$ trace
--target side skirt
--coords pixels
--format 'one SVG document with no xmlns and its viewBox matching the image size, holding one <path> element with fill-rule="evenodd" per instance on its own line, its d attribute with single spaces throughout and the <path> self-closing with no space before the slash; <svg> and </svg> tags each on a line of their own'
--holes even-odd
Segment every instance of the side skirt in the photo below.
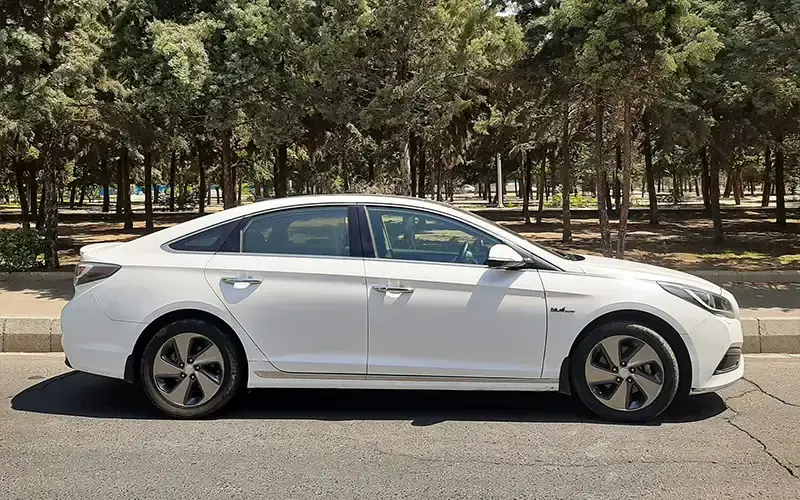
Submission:
<svg viewBox="0 0 800 500">
<path fill-rule="evenodd" d="M 507 391 L 558 391 L 560 382 L 556 379 L 539 379 L 464 377 L 362 375 L 339 374 L 335 375 L 289 373 L 271 370 L 255 370 L 249 378 L 248 388 L 319 388 L 342 389 L 388 389 L 411 390 L 451 390 L 474 391 L 480 390 Z"/>
</svg>

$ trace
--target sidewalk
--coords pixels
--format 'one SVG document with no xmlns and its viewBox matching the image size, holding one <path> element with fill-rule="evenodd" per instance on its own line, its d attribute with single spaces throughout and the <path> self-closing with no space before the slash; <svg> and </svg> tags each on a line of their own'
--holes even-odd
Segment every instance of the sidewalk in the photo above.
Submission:
<svg viewBox="0 0 800 500">
<path fill-rule="evenodd" d="M 721 284 L 733 293 L 740 305 L 745 335 L 745 353 L 800 353 L 800 273 L 792 272 L 769 271 L 764 273 L 708 272 L 695 274 Z M 73 294 L 72 273 L 15 273 L 0 275 L 0 352 L 30 351 L 35 352 L 60 351 L 60 311 Z M 747 279 L 753 282 L 729 283 L 737 279 Z"/>
</svg>

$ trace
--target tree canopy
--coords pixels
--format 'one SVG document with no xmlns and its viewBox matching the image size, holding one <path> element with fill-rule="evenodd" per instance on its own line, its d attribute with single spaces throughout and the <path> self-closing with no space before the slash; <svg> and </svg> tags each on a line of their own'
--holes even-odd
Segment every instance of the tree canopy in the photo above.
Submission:
<svg viewBox="0 0 800 500">
<path fill-rule="evenodd" d="M 764 206 L 775 196 L 778 225 L 787 224 L 785 196 L 800 180 L 800 1 L 792 0 L 415 0 L 22 0 L 0 5 L 0 149 L 0 196 L 17 199 L 26 224 L 34 222 L 46 232 L 48 265 L 57 266 L 56 244 L 59 206 L 66 191 L 73 205 L 78 192 L 102 186 L 105 211 L 115 211 L 132 227 L 131 186 L 143 188 L 148 229 L 165 184 L 169 209 L 183 206 L 194 196 L 201 213 L 216 187 L 226 209 L 242 202 L 244 184 L 254 198 L 324 192 L 369 191 L 449 198 L 457 185 L 470 183 L 490 192 L 498 160 L 508 177 L 519 180 L 524 190 L 524 216 L 529 220 L 528 194 L 561 194 L 565 241 L 570 240 L 570 192 L 579 187 L 597 197 L 605 254 L 623 257 L 631 186 L 647 185 L 651 223 L 658 223 L 657 181 L 668 178 L 677 199 L 688 179 L 698 181 L 719 242 L 724 238 L 719 201 L 722 179 L 738 201 L 745 183 L 762 185 Z M 612 246 L 608 221 L 611 211 L 620 216 L 616 247 Z M 117 207 L 110 207 L 109 191 L 117 191 Z"/>
</svg>

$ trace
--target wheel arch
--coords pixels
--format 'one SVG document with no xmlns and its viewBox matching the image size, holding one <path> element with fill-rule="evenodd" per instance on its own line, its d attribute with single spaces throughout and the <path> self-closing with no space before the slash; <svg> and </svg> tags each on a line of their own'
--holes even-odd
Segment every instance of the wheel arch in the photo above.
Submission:
<svg viewBox="0 0 800 500">
<path fill-rule="evenodd" d="M 677 330 L 666 320 L 650 312 L 632 309 L 624 309 L 605 313 L 594 319 L 583 328 L 572 343 L 569 353 L 562 361 L 559 374 L 559 392 L 566 394 L 572 394 L 570 374 L 570 361 L 576 347 L 586 335 L 601 325 L 615 321 L 625 320 L 639 322 L 659 333 L 667 342 L 675 354 L 678 361 L 678 366 L 681 374 L 677 394 L 681 396 L 689 395 L 693 375 L 691 359 L 687 346 Z"/>
<path fill-rule="evenodd" d="M 131 354 L 127 358 L 125 367 L 124 380 L 130 383 L 138 383 L 138 366 L 147 344 L 158 331 L 171 323 L 181 320 L 192 319 L 204 321 L 213 324 L 232 339 L 241 362 L 247 363 L 246 352 L 241 340 L 232 327 L 225 321 L 213 313 L 198 309 L 179 309 L 165 313 L 151 321 L 138 337 Z M 242 385 L 246 386 L 249 375 L 249 370 L 245 369 L 243 373 L 245 379 Z"/>
</svg>

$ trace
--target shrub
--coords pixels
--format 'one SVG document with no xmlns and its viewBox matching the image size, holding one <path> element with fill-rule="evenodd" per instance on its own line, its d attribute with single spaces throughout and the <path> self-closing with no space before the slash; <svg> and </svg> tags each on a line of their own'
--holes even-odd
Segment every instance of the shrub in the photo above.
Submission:
<svg viewBox="0 0 800 500">
<path fill-rule="evenodd" d="M 8 230 L 0 229 L 0 272 L 30 271 L 43 267 L 44 263 L 40 256 L 44 251 L 44 237 L 37 231 L 29 229 L 20 228 L 18 229 Z"/>
<path fill-rule="evenodd" d="M 579 195 L 570 195 L 570 208 L 589 208 L 597 206 L 597 200 L 596 198 Z M 546 201 L 545 205 L 550 208 L 562 208 L 562 197 L 560 193 L 557 193 L 552 196 L 550 200 Z"/>
</svg>

